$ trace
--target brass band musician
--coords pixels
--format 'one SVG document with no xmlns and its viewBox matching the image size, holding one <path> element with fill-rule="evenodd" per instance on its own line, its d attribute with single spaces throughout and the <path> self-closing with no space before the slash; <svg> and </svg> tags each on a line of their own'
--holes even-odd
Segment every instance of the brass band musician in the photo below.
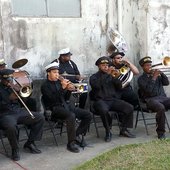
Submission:
<svg viewBox="0 0 170 170">
<path fill-rule="evenodd" d="M 24 145 L 24 149 L 25 149 L 32 153 L 37 154 L 41 153 L 41 152 L 36 146 L 34 142 L 34 141 L 39 140 L 41 139 L 43 130 L 44 119 L 43 115 L 37 112 L 33 112 L 34 118 L 34 119 L 29 115 L 27 110 L 25 108 L 21 107 L 19 100 L 17 96 L 14 92 L 13 89 L 17 92 L 19 91 L 19 87 L 13 84 L 13 76 L 14 70 L 6 69 L 2 69 L 4 70 L 0 70 L 0 80 L 1 78 L 0 87 L 0 128 L 5 131 L 5 135 L 6 134 L 12 149 L 12 154 L 11 158 L 15 161 L 21 160 L 20 159 L 19 148 L 19 144 L 17 136 L 18 131 L 17 130 L 17 124 L 23 124 L 29 126 L 30 130 L 30 134 L 29 134 L 27 142 Z"/>
<path fill-rule="evenodd" d="M 42 84 L 41 89 L 44 104 L 46 108 L 52 111 L 52 120 L 57 121 L 58 119 L 63 120 L 65 120 L 66 123 L 68 140 L 67 147 L 68 150 L 75 153 L 79 152 L 79 149 L 77 145 L 83 147 L 87 144 L 83 141 L 82 142 L 80 136 L 83 135 L 83 137 L 86 133 L 88 129 L 91 119 L 91 113 L 84 109 L 82 109 L 78 107 L 73 106 L 65 96 L 72 91 L 75 90 L 74 85 L 67 79 L 61 78 L 59 75 L 59 64 L 55 62 L 52 63 L 45 67 L 47 74 L 47 80 Z M 80 123 L 76 131 L 75 126 L 75 121 L 76 117 L 80 122 Z"/>
<path fill-rule="evenodd" d="M 80 72 L 77 65 L 74 61 L 71 60 L 72 53 L 71 53 L 69 48 L 66 48 L 59 50 L 58 55 L 59 53 L 59 58 L 54 60 L 54 61 L 51 62 L 59 62 L 59 73 L 60 75 L 64 74 L 66 75 L 63 75 L 65 78 L 69 80 L 73 83 L 77 83 L 83 81 L 84 77 L 80 75 Z M 79 97 L 79 107 L 83 109 L 85 108 L 85 106 L 87 98 L 87 93 L 81 93 Z M 70 97 L 69 95 L 68 98 Z"/>
<path fill-rule="evenodd" d="M 122 86 L 121 81 L 113 76 L 109 73 L 109 58 L 104 56 L 102 57 L 101 57 L 96 61 L 95 65 L 98 66 L 98 71 L 90 77 L 90 84 L 92 89 L 90 92 L 90 98 L 93 102 L 94 100 L 93 106 L 94 110 L 99 114 L 101 118 L 106 131 L 105 140 L 106 142 L 110 142 L 112 138 L 111 128 L 112 126 L 112 119 L 111 115 L 109 115 L 108 111 L 116 111 L 121 117 L 122 118 L 121 123 L 120 136 L 132 138 L 135 137 L 127 128 L 132 128 L 133 126 L 133 106 L 130 104 L 122 100 L 120 100 L 117 94 L 117 90 L 122 88 Z"/>
<path fill-rule="evenodd" d="M 147 56 L 138 61 L 143 70 L 143 74 L 138 78 L 138 84 L 140 92 L 140 96 L 147 105 L 148 109 L 149 109 L 157 113 L 156 116 L 157 127 L 156 130 L 158 137 L 158 139 L 164 139 L 166 138 L 165 133 L 165 111 L 169 109 L 170 109 L 170 98 L 166 96 L 163 86 L 167 86 L 169 85 L 169 81 L 167 76 L 162 72 L 158 69 L 152 69 L 152 62 L 151 57 Z"/>
<path fill-rule="evenodd" d="M 114 51 L 116 52 L 112 52 L 112 54 L 108 57 L 110 57 L 112 62 L 110 66 L 110 69 L 112 69 L 118 72 L 117 74 L 119 75 L 119 71 L 120 69 L 124 69 L 123 67 L 125 67 L 125 69 L 130 69 L 129 70 L 125 75 L 121 75 L 124 76 L 124 77 L 130 73 L 130 74 L 137 75 L 139 74 L 139 71 L 137 67 L 133 64 L 126 58 L 123 56 L 126 55 L 122 52 Z M 130 82 L 126 82 L 128 83 L 120 90 L 119 89 L 120 98 L 133 105 L 135 109 L 138 105 L 138 99 L 134 91 L 133 90 L 132 85 L 131 87 Z"/>
</svg>

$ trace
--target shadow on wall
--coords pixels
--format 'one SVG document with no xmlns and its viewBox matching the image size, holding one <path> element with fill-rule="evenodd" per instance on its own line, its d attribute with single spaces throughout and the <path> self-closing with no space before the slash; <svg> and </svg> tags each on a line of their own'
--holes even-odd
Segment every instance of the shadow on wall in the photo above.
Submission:
<svg viewBox="0 0 170 170">
<path fill-rule="evenodd" d="M 37 111 L 38 111 L 42 112 L 43 110 L 41 103 L 41 99 L 40 101 L 41 95 L 41 87 L 42 83 L 46 80 L 44 79 L 35 79 L 37 80 L 33 80 L 33 92 L 31 96 L 31 97 L 36 99 L 37 105 Z"/>
</svg>

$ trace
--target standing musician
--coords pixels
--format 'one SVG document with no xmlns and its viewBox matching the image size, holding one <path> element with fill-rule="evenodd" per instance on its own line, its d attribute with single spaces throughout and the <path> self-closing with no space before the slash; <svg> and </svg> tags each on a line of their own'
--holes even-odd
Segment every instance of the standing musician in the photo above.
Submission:
<svg viewBox="0 0 170 170">
<path fill-rule="evenodd" d="M 41 153 L 41 152 L 36 146 L 34 142 L 34 141 L 42 139 L 41 138 L 43 130 L 44 118 L 41 114 L 37 112 L 33 112 L 34 118 L 31 117 L 28 112 L 25 108 L 21 108 L 18 96 L 14 93 L 19 91 L 19 87 L 13 84 L 13 75 L 14 70 L 6 69 L 2 69 L 4 70 L 0 70 L 0 80 L 1 78 L 0 87 L 0 128 L 4 130 L 6 134 L 12 149 L 12 159 L 16 161 L 20 159 L 19 149 L 19 145 L 17 135 L 17 124 L 21 124 L 28 125 L 30 129 L 30 133 L 27 141 L 24 145 L 24 149 L 25 149 L 32 153 L 37 154 Z"/>
<path fill-rule="evenodd" d="M 119 73 L 119 69 L 123 68 L 125 66 L 130 69 L 130 70 L 134 75 L 138 75 L 139 73 L 139 72 L 136 66 L 134 66 L 130 61 L 129 62 L 127 58 L 124 58 L 124 57 L 125 54 L 122 52 L 115 51 L 117 52 L 112 52 L 112 55 L 111 53 L 110 57 L 112 61 L 112 63 L 110 69 L 117 70 L 118 70 Z M 131 83 L 128 84 L 120 90 L 119 91 L 120 95 L 122 100 L 124 100 L 129 103 L 133 105 L 135 109 L 138 105 L 138 100 L 137 96 L 134 92 L 131 85 L 129 84 Z M 125 76 L 127 75 L 123 75 L 121 76 Z"/>
<path fill-rule="evenodd" d="M 52 111 L 52 120 L 56 120 L 61 119 L 66 121 L 66 123 L 68 139 L 67 149 L 72 152 L 76 152 L 75 153 L 79 152 L 79 149 L 76 144 L 77 144 L 83 147 L 85 145 L 84 141 L 80 141 L 80 135 L 84 136 L 86 133 L 90 124 L 91 118 L 91 113 L 83 109 L 76 107 L 72 106 L 68 99 L 65 98 L 66 95 L 67 97 L 67 93 L 71 93 L 71 91 L 75 90 L 75 89 L 74 85 L 67 79 L 62 78 L 64 77 L 59 76 L 59 64 L 55 62 L 52 63 L 45 67 L 47 74 L 47 79 L 42 86 L 41 89 L 43 101 L 46 108 Z M 82 120 L 81 121 L 76 131 L 75 128 L 75 120 L 76 118 L 80 120 Z"/>
<path fill-rule="evenodd" d="M 67 75 L 69 76 L 63 76 L 72 82 L 73 83 L 78 83 L 78 82 L 83 80 L 83 77 L 81 76 L 77 66 L 71 59 L 71 57 L 72 53 L 71 53 L 69 48 L 64 48 L 66 49 L 62 49 L 58 52 L 59 56 L 58 60 L 56 59 L 52 62 L 58 62 L 59 59 L 59 74 L 70 74 L 71 76 Z M 83 93 L 80 95 L 79 102 L 79 107 L 81 108 L 85 108 L 86 101 L 87 99 L 87 93 Z M 70 97 L 69 95 L 68 98 Z"/>
<path fill-rule="evenodd" d="M 165 111 L 168 109 L 170 109 L 170 98 L 166 96 L 163 86 L 167 86 L 169 85 L 169 81 L 167 76 L 162 72 L 158 69 L 152 69 L 152 62 L 151 57 L 147 56 L 138 61 L 143 70 L 143 74 L 138 78 L 138 84 L 140 92 L 140 97 L 146 102 L 148 109 L 153 110 L 151 111 L 157 112 L 156 117 L 157 126 L 156 131 L 158 135 L 158 139 L 165 139 Z"/>
<path fill-rule="evenodd" d="M 122 118 L 120 133 L 120 137 L 121 136 L 132 138 L 136 136 L 132 135 L 127 128 L 132 128 L 133 126 L 133 106 L 130 104 L 122 100 L 118 99 L 117 89 L 121 89 L 122 87 L 121 81 L 109 73 L 109 58 L 104 56 L 98 59 L 95 64 L 98 68 L 99 69 L 97 73 L 93 74 L 90 78 L 90 84 L 92 89 L 90 93 L 90 99 L 95 102 L 93 102 L 93 106 L 95 111 L 100 115 L 106 132 L 105 140 L 106 142 L 110 142 L 112 137 L 111 131 L 110 130 L 112 126 L 112 119 L 111 115 L 108 114 L 108 111 L 114 111 L 118 112 L 119 116 L 120 114 Z"/>
</svg>

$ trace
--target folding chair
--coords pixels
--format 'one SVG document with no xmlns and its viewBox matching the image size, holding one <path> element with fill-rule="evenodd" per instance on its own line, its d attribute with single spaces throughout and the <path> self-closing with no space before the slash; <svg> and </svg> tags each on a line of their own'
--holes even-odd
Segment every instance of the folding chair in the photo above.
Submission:
<svg viewBox="0 0 170 170">
<path fill-rule="evenodd" d="M 149 135 L 148 129 L 148 125 L 152 125 L 156 124 L 156 117 L 155 119 L 156 112 L 154 112 L 148 109 L 146 103 L 142 101 L 142 99 L 140 97 L 140 92 L 138 89 L 138 95 L 139 105 L 137 109 L 136 120 L 135 124 L 135 128 L 137 128 L 137 125 L 139 121 L 143 121 L 144 123 L 145 128 L 147 136 L 148 135 Z M 166 112 L 165 114 L 165 120 L 167 127 L 170 133 L 170 127 L 166 116 Z M 139 118 L 139 114 L 141 114 L 140 116 Z M 148 116 L 149 113 L 150 116 Z M 146 115 L 147 114 L 147 117 Z"/>
<path fill-rule="evenodd" d="M 43 130 L 47 131 L 45 130 L 50 130 L 52 134 L 56 145 L 58 146 L 56 135 L 60 135 L 60 136 L 66 131 L 63 131 L 64 123 L 64 121 L 59 119 L 56 121 L 52 120 L 51 117 L 52 111 L 47 109 L 46 109 L 43 99 L 43 97 L 41 97 L 41 103 L 43 107 L 44 111 L 45 120 L 46 120 L 49 126 L 50 127 Z M 58 130 L 59 128 L 60 130 L 59 132 L 55 130 Z"/>
<path fill-rule="evenodd" d="M 100 115 L 94 110 L 93 105 L 93 101 L 90 101 L 90 110 L 93 114 L 92 113 L 93 119 L 92 120 L 94 124 L 96 132 L 97 137 L 99 138 L 100 136 L 99 137 L 99 132 L 98 128 L 99 128 L 103 127 L 103 123 L 101 126 L 102 121 Z M 116 124 L 112 124 L 112 126 L 116 126 L 115 125 L 119 127 L 120 130 L 120 123 L 118 113 L 115 111 L 109 111 L 108 114 L 110 114 L 112 118 L 113 119 L 117 121 L 117 123 Z"/>
<path fill-rule="evenodd" d="M 20 143 L 22 141 L 25 140 L 27 139 L 19 139 L 20 137 L 20 133 L 21 129 L 24 129 L 26 132 L 27 138 L 28 136 L 28 130 L 26 126 L 22 124 L 18 124 L 20 125 L 17 125 L 16 129 L 17 127 L 17 138 Z M 6 134 L 5 134 L 4 130 L 0 129 L 0 138 L 3 148 L 5 152 L 5 155 L 8 156 L 8 153 L 6 147 L 5 148 L 4 138 L 6 138 Z"/>
</svg>

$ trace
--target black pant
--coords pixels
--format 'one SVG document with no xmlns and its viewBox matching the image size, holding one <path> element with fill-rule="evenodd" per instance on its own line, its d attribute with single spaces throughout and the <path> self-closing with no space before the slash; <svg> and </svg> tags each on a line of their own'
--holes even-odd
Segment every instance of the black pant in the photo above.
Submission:
<svg viewBox="0 0 170 170">
<path fill-rule="evenodd" d="M 110 127 L 111 125 L 112 119 L 111 115 L 108 114 L 108 111 L 116 111 L 121 118 L 121 124 L 122 128 L 132 128 L 133 126 L 133 106 L 130 104 L 122 100 L 116 99 L 111 100 L 113 101 L 103 101 L 105 100 L 94 101 L 93 106 L 96 112 L 100 115 L 104 126 L 106 130 L 106 132 L 110 131 Z"/>
<path fill-rule="evenodd" d="M 170 109 L 170 98 L 162 96 L 156 96 L 158 97 L 153 97 L 149 99 L 146 99 L 146 101 L 148 109 L 149 109 L 157 113 L 156 116 L 157 128 L 156 130 L 158 134 L 161 134 L 165 132 L 165 111 L 169 109 Z"/>
<path fill-rule="evenodd" d="M 28 139 L 30 142 L 38 140 L 40 140 L 42 136 L 44 120 L 44 116 L 40 114 L 37 112 L 32 112 L 35 117 L 34 119 L 31 117 L 25 108 L 14 108 L 14 109 L 8 112 L 4 113 L 5 114 L 0 117 L 0 127 L 4 130 L 6 134 L 12 149 L 16 149 L 20 147 L 18 146 L 17 131 L 17 124 L 21 124 L 28 125 L 30 129 L 30 133 Z"/>
<path fill-rule="evenodd" d="M 81 135 L 79 134 L 83 134 L 85 135 L 87 131 L 90 124 L 91 118 L 92 118 L 91 113 L 86 110 L 69 105 L 68 104 L 68 109 L 66 109 L 62 106 L 57 106 L 53 108 L 52 117 L 53 120 L 61 119 L 66 121 L 66 125 L 68 138 L 68 143 L 69 143 L 75 140 L 76 136 Z M 75 118 L 79 119 L 81 121 L 76 131 L 75 128 Z"/>
<path fill-rule="evenodd" d="M 121 99 L 133 105 L 135 109 L 136 105 L 137 107 L 139 103 L 137 95 L 135 93 L 130 85 L 129 86 L 122 89 L 121 90 L 120 95 L 121 93 Z"/>
</svg>

